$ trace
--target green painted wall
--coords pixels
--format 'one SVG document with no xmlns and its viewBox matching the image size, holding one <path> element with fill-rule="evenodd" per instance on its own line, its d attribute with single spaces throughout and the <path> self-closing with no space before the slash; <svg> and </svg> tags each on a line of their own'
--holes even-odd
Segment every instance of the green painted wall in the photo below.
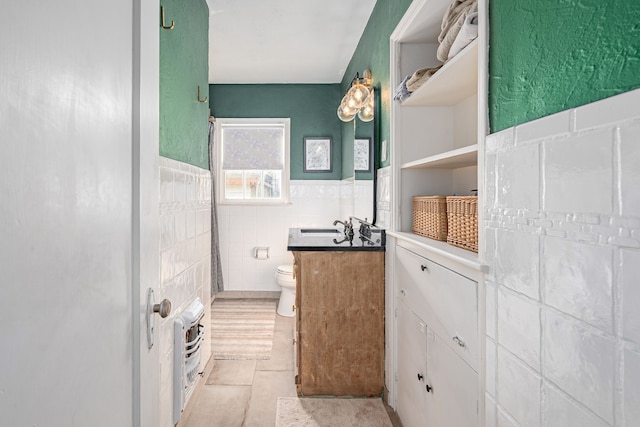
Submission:
<svg viewBox="0 0 640 427">
<path fill-rule="evenodd" d="M 640 1 L 634 0 L 490 0 L 489 105 L 491 131 L 496 132 L 515 125 L 592 102 L 640 87 Z"/>
<path fill-rule="evenodd" d="M 390 142 L 390 105 L 393 89 L 389 87 L 390 75 L 390 48 L 389 37 L 411 3 L 411 0 L 378 0 L 371 15 L 363 34 L 346 71 L 341 84 L 343 97 L 357 71 L 361 75 L 366 68 L 372 71 L 373 85 L 380 97 L 378 103 L 379 107 L 379 116 L 376 140 L 377 167 L 384 167 L 390 164 L 388 152 L 386 162 L 379 162 L 381 141 L 386 140 Z M 353 138 L 349 140 L 343 140 L 343 156 L 353 156 Z M 343 134 L 353 133 L 353 124 L 347 122 L 343 127 Z M 360 134 L 362 122 L 357 122 L 356 136 L 366 136 Z M 363 133 L 371 132 L 363 128 Z M 352 172 L 345 175 L 352 176 Z"/>
<path fill-rule="evenodd" d="M 341 152 L 341 127 L 336 112 L 341 96 L 339 84 L 269 84 L 242 85 L 213 84 L 208 87 L 212 116 L 224 118 L 291 118 L 290 139 L 290 178 L 298 180 L 340 180 L 342 175 Z M 305 137 L 328 137 L 332 137 L 332 159 L 333 171 L 329 173 L 303 173 L 303 141 Z"/>
<path fill-rule="evenodd" d="M 209 168 L 208 151 L 208 103 L 197 102 L 197 89 L 200 84 L 202 100 L 208 95 L 208 25 L 209 11 L 205 0 L 162 0 L 161 5 L 165 7 L 165 24 L 169 24 L 173 19 L 175 26 L 173 30 L 160 29 L 160 155 L 207 169 Z"/>
</svg>

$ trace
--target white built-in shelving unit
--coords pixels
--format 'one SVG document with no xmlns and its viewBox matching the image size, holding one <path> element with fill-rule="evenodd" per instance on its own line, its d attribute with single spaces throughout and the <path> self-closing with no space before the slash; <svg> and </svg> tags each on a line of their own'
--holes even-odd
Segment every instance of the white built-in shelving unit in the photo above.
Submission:
<svg viewBox="0 0 640 427">
<path fill-rule="evenodd" d="M 390 310 L 386 313 L 393 321 L 392 336 L 387 340 L 394 344 L 386 362 L 395 372 L 388 375 L 389 403 L 396 409 L 404 426 L 439 425 L 478 427 L 484 426 L 485 305 L 484 276 L 488 268 L 483 261 L 482 199 L 484 139 L 487 133 L 487 0 L 479 0 L 479 37 L 448 61 L 425 83 L 402 102 L 392 101 L 391 116 L 392 216 L 388 242 L 387 273 Z M 393 89 L 418 69 L 441 65 L 436 56 L 443 15 L 452 0 L 414 0 L 390 37 L 390 83 Z M 412 197 L 432 195 L 471 195 L 478 191 L 479 254 L 412 233 Z"/>
<path fill-rule="evenodd" d="M 461 252 L 455 247 L 431 240 L 411 233 L 412 223 L 412 197 L 420 195 L 472 195 L 474 190 L 482 191 L 482 160 L 480 155 L 486 130 L 486 95 L 478 97 L 479 93 L 486 93 L 486 72 L 480 72 L 480 60 L 486 53 L 484 38 L 479 37 L 446 63 L 433 76 L 401 103 L 394 101 L 391 110 L 392 167 L 394 171 L 394 217 L 391 234 L 397 233 L 397 238 L 408 239 L 417 244 L 450 253 L 453 258 L 471 258 L 479 271 L 484 268 L 478 254 Z M 394 32 L 391 37 L 391 85 L 395 87 L 408 75 L 421 68 L 442 65 L 435 57 L 438 46 L 437 37 L 440 31 L 442 18 L 451 0 L 415 0 Z"/>
</svg>

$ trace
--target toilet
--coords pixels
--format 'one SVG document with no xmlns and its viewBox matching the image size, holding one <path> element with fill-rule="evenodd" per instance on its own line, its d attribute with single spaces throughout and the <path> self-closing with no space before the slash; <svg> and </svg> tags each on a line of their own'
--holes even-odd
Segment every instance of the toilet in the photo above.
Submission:
<svg viewBox="0 0 640 427">
<path fill-rule="evenodd" d="M 285 317 L 293 317 L 294 313 L 295 297 L 296 281 L 293 277 L 293 269 L 292 265 L 282 265 L 277 267 L 275 275 L 275 281 L 281 289 L 280 297 L 277 309 L 278 314 Z"/>
</svg>

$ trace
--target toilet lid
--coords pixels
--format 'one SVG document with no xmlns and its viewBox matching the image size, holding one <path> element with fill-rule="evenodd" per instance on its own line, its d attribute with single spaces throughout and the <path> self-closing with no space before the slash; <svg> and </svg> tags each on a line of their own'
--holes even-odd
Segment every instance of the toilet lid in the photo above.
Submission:
<svg viewBox="0 0 640 427">
<path fill-rule="evenodd" d="M 293 274 L 293 266 L 291 265 L 281 265 L 277 267 L 277 271 L 278 273 L 289 274 L 289 275 Z"/>
</svg>

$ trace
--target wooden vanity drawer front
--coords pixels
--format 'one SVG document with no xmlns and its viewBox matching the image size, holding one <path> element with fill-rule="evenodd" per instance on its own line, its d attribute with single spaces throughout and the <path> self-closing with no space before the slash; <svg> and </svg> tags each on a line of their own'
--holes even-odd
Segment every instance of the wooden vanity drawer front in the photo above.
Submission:
<svg viewBox="0 0 640 427">
<path fill-rule="evenodd" d="M 478 344 L 477 313 L 477 283 L 459 274 L 402 247 L 397 247 L 398 275 L 398 298 L 402 301 L 433 330 L 458 354 L 477 371 Z"/>
</svg>

